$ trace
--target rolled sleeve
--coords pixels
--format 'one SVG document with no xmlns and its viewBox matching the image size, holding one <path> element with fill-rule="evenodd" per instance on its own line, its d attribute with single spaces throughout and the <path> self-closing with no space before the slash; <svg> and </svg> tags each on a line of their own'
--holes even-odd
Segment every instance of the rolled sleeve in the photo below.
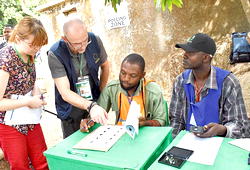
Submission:
<svg viewBox="0 0 250 170">
<path fill-rule="evenodd" d="M 106 60 L 107 62 L 107 57 L 108 57 L 105 49 L 103 45 L 102 41 L 99 36 L 96 36 L 97 42 L 100 49 L 100 65 L 104 63 Z"/>
<path fill-rule="evenodd" d="M 2 50 L 0 54 L 0 69 L 6 72 L 11 72 L 13 68 L 10 66 L 12 65 L 11 62 L 13 62 L 10 57 L 12 56 L 9 52 L 7 48 L 6 48 Z"/>
<path fill-rule="evenodd" d="M 64 66 L 53 53 L 54 52 L 49 51 L 48 54 L 48 62 L 51 73 L 53 78 L 58 78 L 62 77 L 67 76 L 66 71 Z"/>
</svg>

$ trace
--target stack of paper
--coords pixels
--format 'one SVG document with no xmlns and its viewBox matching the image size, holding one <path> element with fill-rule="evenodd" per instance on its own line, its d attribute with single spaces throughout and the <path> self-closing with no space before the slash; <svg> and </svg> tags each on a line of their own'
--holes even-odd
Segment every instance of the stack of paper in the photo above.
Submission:
<svg viewBox="0 0 250 170">
<path fill-rule="evenodd" d="M 5 120 L 5 124 L 10 125 L 14 125 L 31 124 L 37 124 L 40 122 L 42 110 L 41 108 L 33 109 L 32 109 L 28 107 L 21 107 L 16 109 L 10 110 L 8 110 L 5 115 L 4 122 Z M 25 95 L 13 95 L 12 94 L 11 99 L 15 99 L 17 100 L 31 97 L 31 92 L 30 92 Z"/>
<path fill-rule="evenodd" d="M 236 146 L 246 150 L 250 152 L 250 138 L 244 138 L 240 139 L 236 139 L 229 142 L 228 143 Z"/>
<path fill-rule="evenodd" d="M 188 160 L 189 161 L 198 163 L 203 164 L 209 165 L 213 165 L 219 149 L 223 140 L 224 139 L 220 137 L 202 138 L 197 137 L 192 133 L 186 133 L 177 145 L 179 147 L 192 150 L 194 151 L 193 153 Z"/>
</svg>

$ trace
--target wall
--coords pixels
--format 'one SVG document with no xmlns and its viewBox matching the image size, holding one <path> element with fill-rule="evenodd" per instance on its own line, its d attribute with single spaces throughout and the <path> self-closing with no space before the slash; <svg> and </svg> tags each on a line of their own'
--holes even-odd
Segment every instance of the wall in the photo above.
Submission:
<svg viewBox="0 0 250 170">
<path fill-rule="evenodd" d="M 250 8 L 249 1 L 240 0 L 212 0 L 208 1 L 192 0 L 183 0 L 184 4 L 182 10 L 175 7 L 171 13 L 167 11 L 163 12 L 159 9 L 156 9 L 153 0 L 127 0 L 129 19 L 130 17 L 130 26 L 108 30 L 105 26 L 106 5 L 99 0 L 83 0 L 81 1 L 66 1 L 55 7 L 42 10 L 42 20 L 45 22 L 50 35 L 50 42 L 54 42 L 55 40 L 60 38 L 61 33 L 60 29 L 66 17 L 62 13 L 69 6 L 75 5 L 80 16 L 86 23 L 89 27 L 89 31 L 93 31 L 101 37 L 111 62 L 111 74 L 110 79 L 117 79 L 121 62 L 124 57 L 130 53 L 134 52 L 142 54 L 146 61 L 147 78 L 152 79 L 159 83 L 163 88 L 165 97 L 169 102 L 173 82 L 175 77 L 182 71 L 182 51 L 179 49 L 175 49 L 174 44 L 184 42 L 192 35 L 198 32 L 206 33 L 212 36 L 216 41 L 218 48 L 217 53 L 214 59 L 213 64 L 232 71 L 238 76 L 243 87 L 244 95 L 249 114 L 250 112 L 250 97 L 249 92 L 250 88 L 249 77 L 249 64 L 242 64 L 230 65 L 228 59 L 230 51 L 230 33 L 237 31 L 246 31 L 250 30 L 249 18 L 247 16 Z"/>
</svg>

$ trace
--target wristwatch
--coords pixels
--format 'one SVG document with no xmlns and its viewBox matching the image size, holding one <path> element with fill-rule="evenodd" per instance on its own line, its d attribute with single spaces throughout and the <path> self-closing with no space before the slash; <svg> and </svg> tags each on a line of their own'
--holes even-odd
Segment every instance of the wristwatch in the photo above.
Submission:
<svg viewBox="0 0 250 170">
<path fill-rule="evenodd" d="M 87 107 L 87 110 L 90 114 L 90 112 L 93 107 L 94 106 L 98 104 L 94 101 L 92 101 L 90 105 Z"/>
</svg>

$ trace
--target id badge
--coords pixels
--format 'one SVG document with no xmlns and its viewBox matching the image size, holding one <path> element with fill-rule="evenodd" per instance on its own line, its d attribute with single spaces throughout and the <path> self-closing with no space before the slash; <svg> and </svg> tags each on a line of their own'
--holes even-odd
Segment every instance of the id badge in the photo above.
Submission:
<svg viewBox="0 0 250 170">
<path fill-rule="evenodd" d="M 88 76 L 84 76 L 82 77 L 78 77 L 78 81 L 75 86 L 76 86 L 77 93 L 82 97 L 88 100 L 92 100 L 93 99 L 92 96 L 90 85 L 89 78 Z"/>
</svg>

